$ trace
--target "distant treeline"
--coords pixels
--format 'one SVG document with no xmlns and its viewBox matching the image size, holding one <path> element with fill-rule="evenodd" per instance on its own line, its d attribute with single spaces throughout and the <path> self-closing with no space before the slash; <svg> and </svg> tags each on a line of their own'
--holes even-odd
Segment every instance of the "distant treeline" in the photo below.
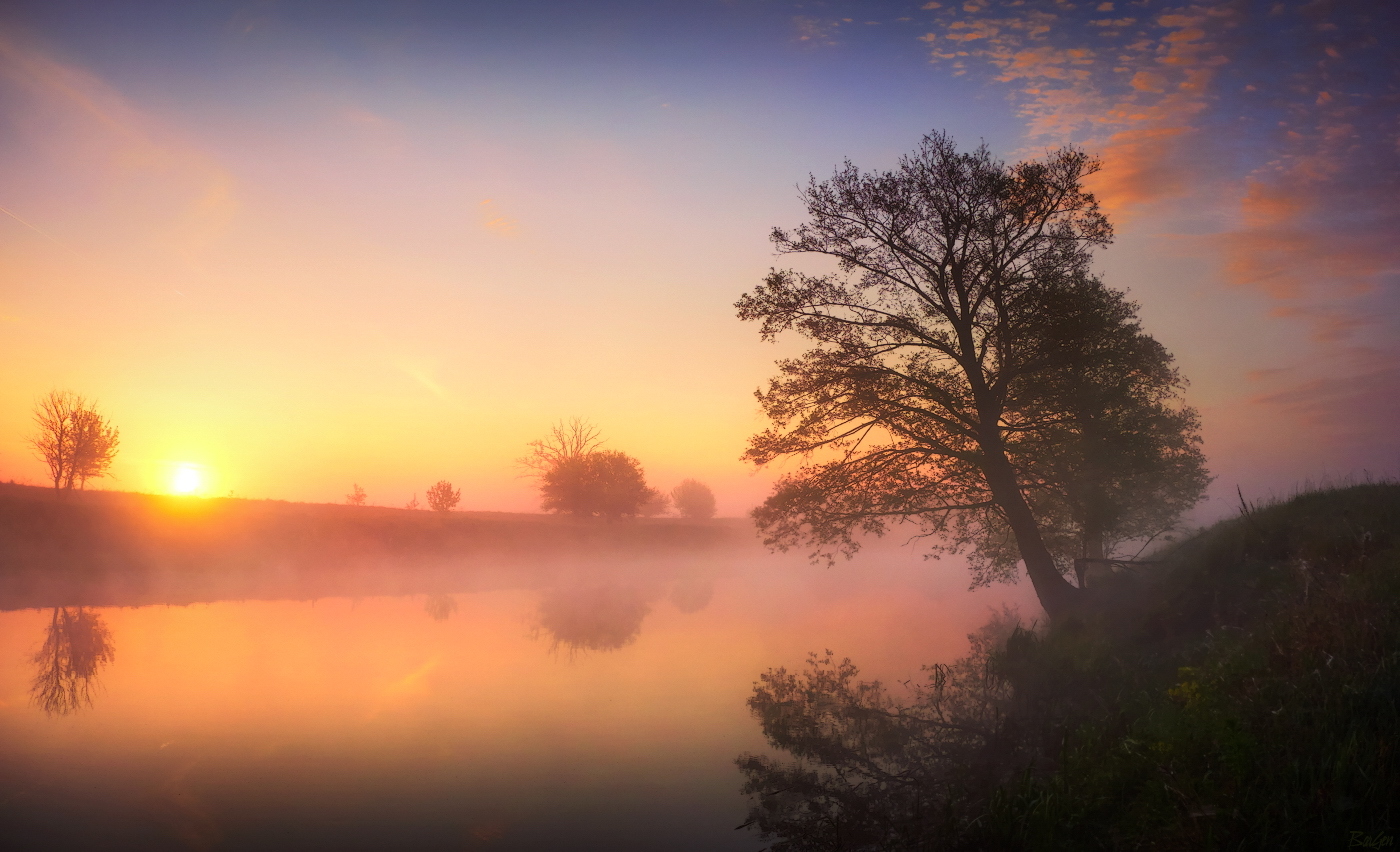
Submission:
<svg viewBox="0 0 1400 852">
<path fill-rule="evenodd" d="M 0 609 L 71 605 L 134 605 L 234 598 L 311 598 L 339 594 L 364 595 L 440 591 L 446 574 L 460 585 L 462 577 L 498 569 L 548 571 L 551 565 L 613 559 L 681 560 L 754 544 L 752 528 L 744 521 L 693 522 L 683 519 L 642 519 L 626 524 L 587 523 L 570 517 L 486 512 L 426 513 L 400 509 L 221 498 L 205 500 L 114 492 L 88 492 L 57 500 L 52 489 L 0 483 Z"/>
</svg>

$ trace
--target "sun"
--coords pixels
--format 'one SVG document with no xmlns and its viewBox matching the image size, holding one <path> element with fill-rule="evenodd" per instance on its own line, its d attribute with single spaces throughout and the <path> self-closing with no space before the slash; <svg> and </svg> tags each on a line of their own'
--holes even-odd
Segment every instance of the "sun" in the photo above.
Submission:
<svg viewBox="0 0 1400 852">
<path fill-rule="evenodd" d="M 183 464 L 176 467 L 171 482 L 171 488 L 173 493 L 181 495 L 191 495 L 196 493 L 203 484 L 203 474 L 197 466 L 188 464 Z"/>
</svg>

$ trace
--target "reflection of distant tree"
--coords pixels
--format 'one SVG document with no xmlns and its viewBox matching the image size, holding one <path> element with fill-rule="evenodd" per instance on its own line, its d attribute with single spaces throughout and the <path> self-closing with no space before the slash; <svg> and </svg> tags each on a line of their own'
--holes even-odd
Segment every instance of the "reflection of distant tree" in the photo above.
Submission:
<svg viewBox="0 0 1400 852">
<path fill-rule="evenodd" d="M 431 618 L 436 621 L 444 621 L 457 611 L 458 603 L 452 595 L 444 594 L 434 594 L 428 596 L 425 602 L 424 609 Z"/>
<path fill-rule="evenodd" d="M 617 650 L 635 641 L 650 607 L 638 590 L 624 586 L 604 586 L 584 589 L 558 589 L 547 592 L 541 601 L 538 612 L 540 629 L 552 637 L 554 646 L 564 645 L 571 650 Z"/>
<path fill-rule="evenodd" d="M 706 607 L 712 599 L 714 590 L 714 582 L 712 578 L 706 577 L 683 577 L 677 581 L 672 590 L 670 597 L 673 604 L 683 613 L 689 614 L 698 612 Z"/>
<path fill-rule="evenodd" d="M 109 631 L 100 615 L 83 607 L 74 608 L 60 607 L 54 609 L 50 625 L 46 629 L 45 643 L 34 659 L 38 669 L 31 686 L 31 699 L 48 714 L 65 715 L 92 704 L 91 689 L 99 670 L 113 659 L 114 651 Z"/>
</svg>

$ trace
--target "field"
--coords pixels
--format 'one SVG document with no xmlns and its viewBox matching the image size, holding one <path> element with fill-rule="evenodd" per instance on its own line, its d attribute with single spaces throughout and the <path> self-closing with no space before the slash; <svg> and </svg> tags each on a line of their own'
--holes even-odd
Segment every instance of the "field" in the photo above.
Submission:
<svg viewBox="0 0 1400 852">
<path fill-rule="evenodd" d="M 715 557 L 722 551 L 756 546 L 748 520 L 687 521 L 673 518 L 639 519 L 611 523 L 548 515 L 480 512 L 438 513 L 418 510 L 225 498 L 199 499 L 98 491 L 56 495 L 51 489 L 0 483 L 0 610 L 58 606 L 132 606 L 234 599 L 306 599 L 337 595 L 444 593 L 486 588 L 510 575 L 510 583 L 610 560 L 681 562 Z"/>
</svg>

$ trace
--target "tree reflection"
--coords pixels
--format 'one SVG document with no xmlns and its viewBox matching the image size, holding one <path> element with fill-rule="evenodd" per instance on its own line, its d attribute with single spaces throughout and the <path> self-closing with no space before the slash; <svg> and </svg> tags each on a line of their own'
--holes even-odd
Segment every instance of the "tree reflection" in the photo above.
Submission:
<svg viewBox="0 0 1400 852">
<path fill-rule="evenodd" d="M 46 631 L 44 644 L 34 658 L 38 669 L 31 686 L 31 700 L 50 715 L 65 715 L 92 705 L 91 691 L 98 671 L 113 659 L 114 651 L 109 630 L 99 613 L 83 608 L 56 607 Z"/>
<path fill-rule="evenodd" d="M 435 621 L 445 621 L 458 610 L 458 602 L 454 596 L 446 594 L 433 594 L 427 596 L 424 605 L 425 612 Z"/>
<path fill-rule="evenodd" d="M 641 593 L 632 587 L 616 585 L 587 588 L 552 589 L 543 596 L 538 609 L 538 627 L 552 638 L 552 647 L 565 646 L 572 651 L 589 650 L 607 651 L 619 649 L 634 642 L 651 607 Z"/>
<path fill-rule="evenodd" d="M 959 800 L 974 793 L 979 778 L 998 775 L 1005 760 L 1006 710 L 1013 693 L 999 669 L 1008 638 L 1018 634 L 1019 620 L 1011 610 L 1005 610 L 972 636 L 972 654 L 953 664 L 926 667 L 927 681 L 910 687 L 910 700 L 900 701 L 878 682 L 861 681 L 851 660 L 835 663 L 829 650 L 823 658 L 811 654 L 806 671 L 794 673 L 781 668 L 764 673 L 748 703 L 771 746 L 797 758 L 788 762 L 765 755 L 744 754 L 736 760 L 745 778 L 743 790 L 752 802 L 747 823 L 767 839 L 777 839 L 769 848 L 775 852 L 816 849 L 859 850 L 934 848 L 958 833 L 951 824 Z"/>
<path fill-rule="evenodd" d="M 681 613 L 691 614 L 701 611 L 711 602 L 714 591 L 714 582 L 711 577 L 682 577 L 675 583 L 670 596 L 671 601 Z"/>
</svg>

